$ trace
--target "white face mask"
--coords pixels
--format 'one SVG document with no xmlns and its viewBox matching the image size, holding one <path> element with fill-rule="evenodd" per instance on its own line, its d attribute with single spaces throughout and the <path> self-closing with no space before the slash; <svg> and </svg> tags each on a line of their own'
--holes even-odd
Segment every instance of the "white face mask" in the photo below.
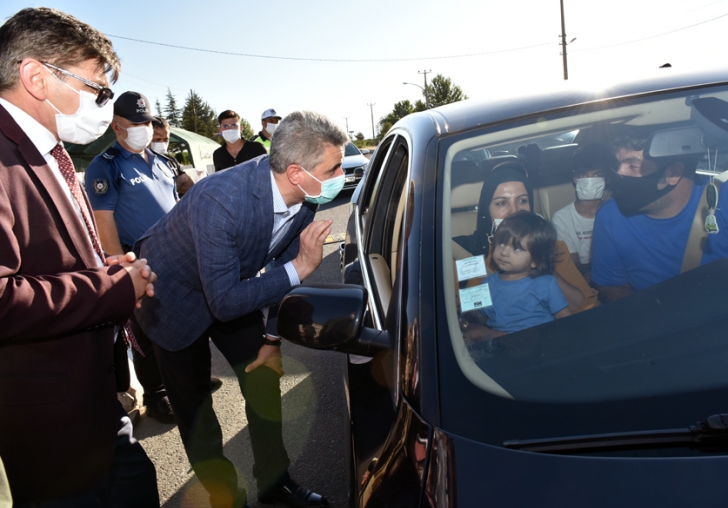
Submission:
<svg viewBox="0 0 728 508">
<path fill-rule="evenodd" d="M 234 143 L 241 139 L 241 133 L 239 129 L 230 129 L 222 131 L 222 135 L 225 140 L 230 143 Z"/>
<path fill-rule="evenodd" d="M 58 137 L 63 141 L 83 145 L 91 143 L 104 134 L 113 118 L 113 103 L 110 101 L 100 108 L 96 103 L 96 96 L 88 92 L 76 90 L 66 83 L 60 80 L 67 87 L 79 94 L 79 108 L 75 114 L 62 114 L 50 101 L 45 99 L 57 113 L 55 117 Z"/>
<path fill-rule="evenodd" d="M 125 142 L 133 151 L 142 152 L 149 144 L 153 136 L 153 129 L 151 125 L 140 125 L 138 126 L 133 126 L 126 129 L 127 135 Z"/>
<path fill-rule="evenodd" d="M 266 132 L 270 135 L 272 136 L 277 128 L 279 124 L 275 124 L 268 122 L 265 128 Z"/>
<path fill-rule="evenodd" d="M 493 238 L 496 231 L 499 226 L 504 219 L 493 219 L 490 235 L 487 235 L 488 240 L 489 244 L 493 244 Z"/>
<path fill-rule="evenodd" d="M 493 222 L 491 234 L 494 235 L 497 229 L 501 223 L 504 219 L 494 219 Z"/>
<path fill-rule="evenodd" d="M 602 177 L 594 177 L 592 178 L 580 178 L 576 180 L 576 193 L 579 200 L 594 200 L 601 199 L 603 196 L 605 188 L 605 179 Z"/>
<path fill-rule="evenodd" d="M 158 153 L 165 154 L 167 151 L 168 147 L 168 143 L 164 142 L 152 142 L 151 145 L 151 149 Z"/>
</svg>

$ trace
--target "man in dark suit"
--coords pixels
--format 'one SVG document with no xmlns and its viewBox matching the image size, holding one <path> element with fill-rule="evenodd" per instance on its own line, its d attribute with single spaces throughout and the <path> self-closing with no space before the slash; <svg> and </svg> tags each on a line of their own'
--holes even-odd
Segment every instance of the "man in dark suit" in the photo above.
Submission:
<svg viewBox="0 0 728 508">
<path fill-rule="evenodd" d="M 165 217 L 149 230 L 137 246 L 159 274 L 154 297 L 146 300 L 135 316 L 153 343 L 185 448 L 197 476 L 209 492 L 212 506 L 244 506 L 247 497 L 244 490 L 238 492 L 236 468 L 222 455 L 222 435 L 210 398 L 210 337 L 237 374 L 246 404 L 259 498 L 263 503 L 282 502 L 296 507 L 329 505 L 325 498 L 295 483 L 288 474 L 289 459 L 282 441 L 280 378 L 281 374 L 280 341 L 275 335 L 276 307 L 292 285 L 298 284 L 322 263 L 323 245 L 332 221 L 312 221 L 318 203 L 330 202 L 345 183 L 341 167 L 348 135 L 324 116 L 311 112 L 295 112 L 284 119 L 274 136 L 270 156 L 264 155 L 199 181 Z M 274 259 L 274 267 L 259 275 L 259 271 Z M 269 306 L 267 329 L 261 311 Z"/>
<path fill-rule="evenodd" d="M 115 326 L 123 326 L 142 297 L 152 295 L 154 275 L 143 260 L 135 260 L 133 255 L 106 258 L 100 246 L 88 200 L 79 185 L 72 162 L 60 141 L 87 143 L 102 135 L 112 116 L 107 74 L 118 77 L 119 61 L 109 40 L 95 29 L 66 14 L 48 8 L 23 9 L 0 26 L 0 451 L 16 507 L 36 506 L 42 501 L 44 507 L 106 506 L 159 506 L 154 467 L 131 433 L 131 424 L 116 398 L 113 353 Z"/>
</svg>

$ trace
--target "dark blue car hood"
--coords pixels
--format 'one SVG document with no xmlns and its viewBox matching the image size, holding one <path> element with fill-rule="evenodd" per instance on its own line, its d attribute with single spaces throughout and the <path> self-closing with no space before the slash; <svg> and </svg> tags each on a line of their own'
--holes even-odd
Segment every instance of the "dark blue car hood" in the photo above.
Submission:
<svg viewBox="0 0 728 508">
<path fill-rule="evenodd" d="M 728 473 L 728 456 L 719 456 L 646 458 L 569 456 L 516 451 L 472 441 L 437 430 L 434 435 L 428 479 L 427 495 L 432 505 L 440 507 L 507 507 L 514 506 L 557 507 L 679 507 L 707 505 L 724 506 L 728 503 L 728 491 L 724 483 Z"/>
</svg>

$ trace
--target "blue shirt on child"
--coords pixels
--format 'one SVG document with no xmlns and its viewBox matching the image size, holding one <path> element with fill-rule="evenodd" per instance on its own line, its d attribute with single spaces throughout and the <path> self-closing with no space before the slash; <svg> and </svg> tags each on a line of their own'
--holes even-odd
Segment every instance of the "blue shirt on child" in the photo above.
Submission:
<svg viewBox="0 0 728 508">
<path fill-rule="evenodd" d="M 536 277 L 529 276 L 513 281 L 503 281 L 496 272 L 485 279 L 484 283 L 488 283 L 493 305 L 480 310 L 488 316 L 488 326 L 493 329 L 510 333 L 553 321 L 554 314 L 569 306 L 554 276 L 550 275 L 543 275 Z"/>
</svg>

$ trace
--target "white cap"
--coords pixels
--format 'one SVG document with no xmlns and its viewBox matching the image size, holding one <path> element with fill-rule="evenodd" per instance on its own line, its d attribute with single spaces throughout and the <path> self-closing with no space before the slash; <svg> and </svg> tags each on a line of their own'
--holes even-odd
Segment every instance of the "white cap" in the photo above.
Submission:
<svg viewBox="0 0 728 508">
<path fill-rule="evenodd" d="M 275 110 L 271 108 L 264 111 L 261 116 L 261 120 L 264 120 L 268 118 L 276 118 L 281 119 L 282 117 L 277 114 Z"/>
</svg>

